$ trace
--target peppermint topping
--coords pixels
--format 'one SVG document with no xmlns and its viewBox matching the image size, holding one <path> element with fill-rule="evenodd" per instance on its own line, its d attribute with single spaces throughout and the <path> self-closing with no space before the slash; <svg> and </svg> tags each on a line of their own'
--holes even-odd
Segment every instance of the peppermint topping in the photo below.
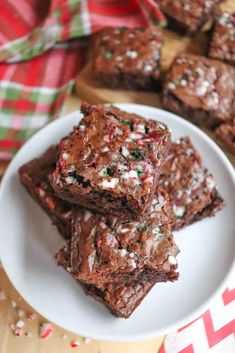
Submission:
<svg viewBox="0 0 235 353">
<path fill-rule="evenodd" d="M 69 176 L 65 177 L 65 180 L 67 184 L 75 184 L 76 182 L 76 178 L 72 176 Z"/>
<path fill-rule="evenodd" d="M 128 50 L 126 54 L 126 56 L 132 59 L 134 59 L 138 57 L 138 52 L 134 50 Z"/>
<path fill-rule="evenodd" d="M 117 178 L 111 178 L 110 180 L 106 180 L 106 179 L 100 182 L 99 184 L 101 187 L 108 188 L 114 188 L 118 185 L 119 181 L 119 179 Z"/>
<path fill-rule="evenodd" d="M 49 339 L 47 338 L 51 337 L 52 333 L 54 327 L 53 324 L 49 323 L 42 323 L 40 326 L 40 330 L 39 335 L 41 339 Z"/>
<path fill-rule="evenodd" d="M 72 348 L 77 348 L 80 344 L 81 343 L 77 340 L 73 340 L 70 345 Z"/>
<path fill-rule="evenodd" d="M 178 263 L 176 258 L 174 256 L 170 255 L 169 254 L 168 261 L 170 265 L 177 265 L 177 263 Z"/>
<path fill-rule="evenodd" d="M 126 157 L 125 158 L 129 156 L 130 153 L 128 149 L 124 146 L 122 146 L 121 149 L 121 154 L 124 156 L 122 157 Z"/>
<path fill-rule="evenodd" d="M 63 154 L 62 152 L 62 157 L 65 161 L 66 160 L 69 158 L 69 154 L 65 152 Z"/>
<path fill-rule="evenodd" d="M 176 89 L 176 84 L 173 82 L 169 82 L 167 86 L 168 88 L 168 89 L 172 90 Z"/>
<path fill-rule="evenodd" d="M 186 209 L 185 206 L 181 206 L 173 205 L 173 211 L 176 218 L 180 218 L 183 217 L 184 214 Z"/>
</svg>

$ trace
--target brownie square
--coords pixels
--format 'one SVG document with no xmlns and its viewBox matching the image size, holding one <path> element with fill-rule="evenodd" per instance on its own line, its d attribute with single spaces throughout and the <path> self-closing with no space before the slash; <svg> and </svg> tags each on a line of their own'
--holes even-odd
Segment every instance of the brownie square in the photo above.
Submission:
<svg viewBox="0 0 235 353">
<path fill-rule="evenodd" d="M 144 272 L 137 278 L 128 281 L 122 280 L 120 282 L 108 283 L 101 289 L 93 285 L 91 285 L 78 281 L 82 286 L 86 294 L 89 295 L 106 306 L 114 316 L 128 318 L 142 301 L 154 284 L 158 282 L 175 281 L 178 277 L 178 273 L 174 271 L 166 273 L 154 273 L 151 275 L 146 276 Z M 64 269 L 70 272 L 71 256 L 71 249 L 69 244 L 59 251 L 56 257 L 58 264 L 64 267 Z"/>
<path fill-rule="evenodd" d="M 213 19 L 218 10 L 218 4 L 222 1 L 218 0 L 157 0 L 156 1 L 167 18 L 169 28 L 179 32 L 187 35 L 191 35 L 195 33 L 205 24 Z"/>
<path fill-rule="evenodd" d="M 51 146 L 48 150 L 39 157 L 34 159 L 20 167 L 19 172 L 20 180 L 30 194 L 34 199 L 46 212 L 58 229 L 60 233 L 65 239 L 69 239 L 71 235 L 71 217 L 72 213 L 70 204 L 65 201 L 58 198 L 50 184 L 51 178 L 56 166 L 56 161 L 58 157 L 58 146 Z"/>
<path fill-rule="evenodd" d="M 227 145 L 230 149 L 233 154 L 235 154 L 235 118 L 230 121 L 230 122 L 222 124 L 215 130 L 216 137 Z"/>
<path fill-rule="evenodd" d="M 230 64 L 235 65 L 235 13 L 221 12 L 216 19 L 210 43 L 209 51 L 208 55 L 209 57 L 217 59 L 228 62 Z"/>
<path fill-rule="evenodd" d="M 171 141 L 171 134 L 167 127 L 159 122 L 145 119 L 135 114 L 129 114 L 115 107 L 108 106 L 83 104 L 80 109 L 84 115 L 78 126 L 74 128 L 67 140 L 62 143 L 56 169 L 53 178 L 53 187 L 58 196 L 72 203 L 76 203 L 99 212 L 108 213 L 127 219 L 137 219 L 142 216 L 149 207 L 151 203 L 162 164 L 168 152 Z"/>
<path fill-rule="evenodd" d="M 163 104 L 165 108 L 191 120 L 197 124 L 214 128 L 220 123 L 229 120 L 234 112 L 235 90 L 235 69 L 229 65 L 216 60 L 212 60 L 201 56 L 194 55 L 187 53 L 182 53 L 177 56 L 173 62 L 171 67 L 166 77 L 163 94 Z"/>
<path fill-rule="evenodd" d="M 165 191 L 158 190 L 153 200 L 150 211 L 144 221 L 138 222 L 128 222 L 119 220 L 115 217 L 101 215 L 81 208 L 73 210 L 72 225 L 71 252 L 71 271 L 76 279 L 95 286 L 102 290 L 109 283 L 132 280 L 139 277 L 145 271 L 145 277 L 150 276 L 154 273 L 163 273 L 174 272 L 177 267 L 177 262 L 176 257 L 178 249 L 174 242 L 171 230 L 169 215 L 168 197 Z"/>
<path fill-rule="evenodd" d="M 100 31 L 95 40 L 94 49 L 92 56 L 92 70 L 94 78 L 100 83 L 106 87 L 148 90 L 157 90 L 160 86 L 160 74 L 161 68 L 160 64 L 161 50 L 163 43 L 163 35 L 161 30 L 154 26 L 144 28 L 134 28 L 120 27 L 122 28 L 107 27 Z"/>
<path fill-rule="evenodd" d="M 209 216 L 213 216 L 218 211 L 224 207 L 224 202 L 217 190 L 215 180 L 213 176 L 203 164 L 201 158 L 188 137 L 184 137 L 177 142 L 172 144 L 171 150 L 163 167 L 162 174 L 160 178 L 160 185 L 168 192 L 170 200 L 171 217 L 173 230 L 178 230 L 185 226 Z"/>
</svg>

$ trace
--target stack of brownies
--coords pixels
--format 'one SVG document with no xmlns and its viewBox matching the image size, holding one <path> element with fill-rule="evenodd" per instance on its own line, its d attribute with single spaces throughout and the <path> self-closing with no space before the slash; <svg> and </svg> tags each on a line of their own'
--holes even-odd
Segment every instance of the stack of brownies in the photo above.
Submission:
<svg viewBox="0 0 235 353">
<path fill-rule="evenodd" d="M 175 281 L 178 277 L 176 256 L 179 250 L 173 240 L 172 229 L 177 230 L 204 217 L 213 215 L 225 205 L 217 190 L 214 178 L 203 165 L 200 157 L 187 136 L 174 143 L 171 142 L 171 134 L 166 125 L 158 121 L 145 119 L 135 114 L 127 113 L 111 106 L 81 104 L 81 110 L 83 117 L 79 123 L 68 136 L 61 140 L 60 145 L 50 147 L 42 156 L 29 162 L 20 168 L 19 172 L 22 183 L 33 197 L 49 215 L 61 234 L 67 241 L 66 246 L 57 253 L 56 259 L 83 287 L 86 293 L 107 306 L 114 315 L 128 318 L 151 288 L 158 282 Z"/>
</svg>

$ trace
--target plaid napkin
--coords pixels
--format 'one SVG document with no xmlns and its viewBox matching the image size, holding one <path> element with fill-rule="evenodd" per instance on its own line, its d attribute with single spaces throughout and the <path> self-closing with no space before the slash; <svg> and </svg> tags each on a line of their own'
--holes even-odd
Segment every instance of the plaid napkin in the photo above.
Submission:
<svg viewBox="0 0 235 353">
<path fill-rule="evenodd" d="M 5 0 L 1 3 L 0 16 L 0 160 L 9 160 L 26 139 L 30 137 L 34 132 L 48 122 L 48 120 L 60 113 L 65 99 L 73 85 L 74 79 L 84 60 L 85 44 L 83 38 L 106 25 L 119 26 L 124 25 L 132 27 L 137 26 L 145 26 L 149 23 L 157 20 L 163 25 L 164 20 L 154 0 L 49 0 Z"/>
</svg>

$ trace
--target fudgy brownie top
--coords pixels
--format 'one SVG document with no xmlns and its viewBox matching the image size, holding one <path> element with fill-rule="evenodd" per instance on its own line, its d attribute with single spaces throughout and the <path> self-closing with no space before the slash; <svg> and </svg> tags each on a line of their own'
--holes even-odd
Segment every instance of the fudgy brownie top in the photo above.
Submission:
<svg viewBox="0 0 235 353">
<path fill-rule="evenodd" d="M 163 167 L 162 174 L 159 180 L 160 185 L 166 189 L 169 195 L 173 224 L 173 229 L 178 229 L 187 224 L 189 220 L 211 203 L 214 190 L 216 185 L 215 180 L 211 173 L 203 166 L 201 158 L 188 137 L 184 137 L 177 142 L 172 144 L 171 150 Z"/>
<path fill-rule="evenodd" d="M 84 117 L 68 138 L 62 142 L 60 149 L 60 156 L 54 176 L 53 184 L 58 188 L 69 189 L 72 193 L 75 189 L 81 196 L 93 191 L 109 191 L 116 197 L 125 195 L 134 199 L 138 200 L 152 192 L 155 179 L 155 175 L 159 173 L 160 167 L 169 148 L 171 136 L 167 126 L 157 121 L 147 120 L 135 114 L 130 114 L 122 111 L 117 108 L 100 105 L 94 106 L 84 104 L 80 107 Z"/>
<path fill-rule="evenodd" d="M 29 192 L 40 204 L 46 211 L 60 230 L 65 238 L 70 236 L 70 232 L 68 232 L 70 225 L 72 212 L 71 209 L 71 205 L 65 201 L 62 200 L 56 196 L 51 184 L 52 175 L 55 169 L 56 165 L 56 161 L 59 154 L 58 150 L 58 146 L 51 146 L 39 157 L 32 160 L 20 167 L 19 172 L 21 180 Z M 60 224 L 58 225 L 57 220 Z"/>
<path fill-rule="evenodd" d="M 157 0 L 156 2 L 158 3 L 162 11 L 167 15 L 177 20 L 178 22 L 183 23 L 189 28 L 191 28 L 192 32 L 197 30 L 197 29 L 204 21 L 217 5 L 221 1 L 209 0 L 173 0 L 175 1 L 169 0 Z"/>
<path fill-rule="evenodd" d="M 124 274 L 132 278 L 145 268 L 153 269 L 159 272 L 168 272 L 174 270 L 177 266 L 177 261 L 175 257 L 178 253 L 178 249 L 173 240 L 169 218 L 168 199 L 167 195 L 163 190 L 159 190 L 156 194 L 151 206 L 150 212 L 145 221 L 139 222 L 129 222 L 119 221 L 115 218 L 110 216 L 105 217 L 97 213 L 93 213 L 84 209 L 78 209 L 73 212 L 72 240 L 71 245 L 71 260 L 72 272 L 75 278 L 102 288 L 105 283 L 122 279 Z"/>
<path fill-rule="evenodd" d="M 182 53 L 176 57 L 167 75 L 165 85 L 165 91 L 177 98 L 185 104 L 197 110 L 202 110 L 206 111 L 215 110 L 217 117 L 229 119 L 234 108 L 233 107 L 235 91 L 235 70 L 231 66 L 218 61 L 199 56 L 186 53 Z"/>
<path fill-rule="evenodd" d="M 209 56 L 230 62 L 231 63 L 235 64 L 235 13 L 221 12 L 217 18 L 215 24 L 212 39 L 210 45 Z"/>
<path fill-rule="evenodd" d="M 136 75 L 140 74 L 147 77 L 159 78 L 160 74 L 160 53 L 163 42 L 163 38 L 162 31 L 154 25 L 146 28 L 135 28 L 119 27 L 121 28 L 108 27 L 100 31 L 95 43 L 95 50 L 93 56 L 93 65 L 94 75 L 97 72 L 103 72 L 107 75 L 114 75 L 120 72 Z"/>
<path fill-rule="evenodd" d="M 82 285 L 86 293 L 107 306 L 113 314 L 119 317 L 129 317 L 144 297 L 156 282 L 174 281 L 178 279 L 178 273 L 174 271 L 166 273 L 154 273 L 149 270 L 147 274 L 144 270 L 138 278 L 133 278 L 127 281 L 122 278 L 119 282 L 112 282 L 108 283 L 101 289 L 93 285 L 86 284 L 79 281 Z M 70 244 L 68 244 L 57 253 L 56 258 L 58 264 L 64 267 L 64 269 L 70 272 L 71 252 L 71 248 Z"/>
</svg>

